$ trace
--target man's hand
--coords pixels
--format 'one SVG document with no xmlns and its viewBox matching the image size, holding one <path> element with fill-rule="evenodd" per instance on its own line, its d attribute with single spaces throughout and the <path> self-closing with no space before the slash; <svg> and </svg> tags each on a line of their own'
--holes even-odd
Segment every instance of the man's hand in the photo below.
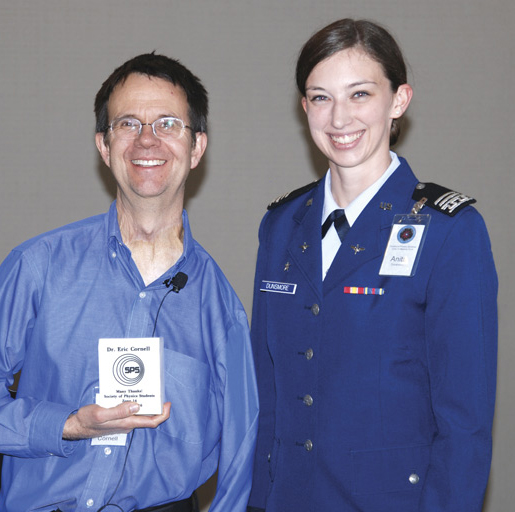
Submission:
<svg viewBox="0 0 515 512">
<path fill-rule="evenodd" d="M 79 409 L 76 413 L 71 415 L 66 421 L 63 432 L 63 439 L 70 440 L 75 440 L 86 439 L 113 434 L 128 433 L 137 428 L 155 428 L 169 418 L 171 405 L 169 401 L 164 404 L 162 415 L 146 416 L 138 416 L 134 415 L 139 411 L 139 404 L 132 402 L 125 402 L 115 407 L 109 408 L 104 408 L 94 404 L 85 406 Z"/>
</svg>

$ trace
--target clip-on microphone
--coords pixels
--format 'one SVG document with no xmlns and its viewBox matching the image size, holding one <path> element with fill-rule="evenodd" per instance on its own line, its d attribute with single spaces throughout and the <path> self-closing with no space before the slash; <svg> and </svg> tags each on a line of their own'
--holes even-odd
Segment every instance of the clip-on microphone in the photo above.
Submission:
<svg viewBox="0 0 515 512">
<path fill-rule="evenodd" d="M 184 288 L 188 280 L 188 276 L 182 272 L 178 272 L 173 278 L 165 280 L 163 283 L 168 288 L 172 285 L 172 291 L 178 294 L 180 290 Z"/>
</svg>

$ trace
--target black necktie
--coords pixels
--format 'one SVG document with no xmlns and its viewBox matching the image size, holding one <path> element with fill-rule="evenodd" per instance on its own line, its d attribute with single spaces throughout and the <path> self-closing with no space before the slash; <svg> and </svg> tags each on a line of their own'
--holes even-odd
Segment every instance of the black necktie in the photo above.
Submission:
<svg viewBox="0 0 515 512">
<path fill-rule="evenodd" d="M 322 238 L 324 238 L 327 232 L 333 223 L 337 232 L 341 242 L 342 242 L 347 232 L 350 228 L 346 218 L 345 213 L 343 209 L 337 209 L 330 214 L 325 221 L 322 226 Z"/>
</svg>

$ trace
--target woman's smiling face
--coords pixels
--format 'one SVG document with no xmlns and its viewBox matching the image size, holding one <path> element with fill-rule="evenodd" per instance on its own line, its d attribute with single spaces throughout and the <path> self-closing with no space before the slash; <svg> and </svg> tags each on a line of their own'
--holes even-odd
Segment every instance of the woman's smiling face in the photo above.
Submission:
<svg viewBox="0 0 515 512">
<path fill-rule="evenodd" d="M 306 82 L 306 95 L 301 101 L 307 116 L 311 135 L 317 146 L 329 160 L 332 171 L 340 169 L 351 168 L 370 174 L 385 172 L 390 162 L 389 148 L 390 132 L 392 120 L 401 116 L 409 103 L 411 96 L 411 88 L 406 84 L 399 87 L 398 91 L 393 91 L 381 65 L 360 48 L 356 47 L 340 51 L 317 64 L 310 73 Z"/>
</svg>

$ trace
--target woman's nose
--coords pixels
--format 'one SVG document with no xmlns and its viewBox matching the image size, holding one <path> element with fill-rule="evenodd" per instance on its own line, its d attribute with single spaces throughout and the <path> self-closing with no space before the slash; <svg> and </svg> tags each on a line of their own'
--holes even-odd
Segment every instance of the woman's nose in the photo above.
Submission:
<svg viewBox="0 0 515 512">
<path fill-rule="evenodd" d="M 344 102 L 334 102 L 332 112 L 332 124 L 334 128 L 340 129 L 344 127 L 350 123 L 352 119 L 352 114 L 350 109 L 348 105 Z"/>
</svg>

